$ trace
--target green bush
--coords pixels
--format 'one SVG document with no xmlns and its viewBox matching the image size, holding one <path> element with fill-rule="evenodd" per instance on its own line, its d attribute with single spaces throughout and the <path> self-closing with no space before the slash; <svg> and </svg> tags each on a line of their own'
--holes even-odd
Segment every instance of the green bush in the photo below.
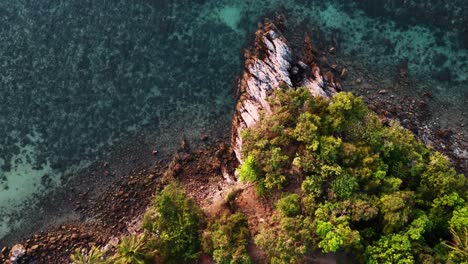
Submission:
<svg viewBox="0 0 468 264">
<path fill-rule="evenodd" d="M 203 233 L 203 247 L 205 251 L 212 254 L 214 261 L 219 264 L 247 264 L 252 263 L 250 258 L 247 253 L 247 247 L 250 237 L 247 220 L 244 214 L 240 213 L 236 213 L 228 216 L 225 215 L 220 219 L 211 224 L 209 228 Z"/>
<path fill-rule="evenodd" d="M 143 222 L 143 227 L 145 231 L 151 238 L 152 247 L 157 250 L 162 262 L 167 263 L 177 263 L 189 261 L 197 259 L 201 251 L 201 247 L 200 234 L 203 227 L 203 215 L 200 209 L 192 199 L 187 198 L 183 188 L 173 183 L 168 186 L 156 196 L 153 203 L 144 215 Z"/>
<path fill-rule="evenodd" d="M 294 263 L 304 263 L 303 258 L 307 255 L 312 253 L 316 248 L 314 239 L 311 235 L 314 231 L 313 220 L 309 217 L 305 217 L 302 215 L 294 217 L 283 217 L 280 222 L 279 226 L 262 229 L 259 234 L 255 238 L 255 242 L 260 248 L 264 249 L 269 259 L 269 262 L 273 264 Z"/>
<path fill-rule="evenodd" d="M 241 181 L 255 182 L 258 178 L 257 173 L 255 167 L 255 161 L 253 156 L 249 155 L 245 160 L 238 170 L 239 172 L 239 176 Z"/>
<path fill-rule="evenodd" d="M 276 205 L 277 210 L 281 213 L 280 214 L 286 217 L 291 217 L 295 216 L 299 214 L 301 210 L 300 205 L 300 197 L 296 194 L 290 194 L 285 196 L 278 201 Z"/>
</svg>

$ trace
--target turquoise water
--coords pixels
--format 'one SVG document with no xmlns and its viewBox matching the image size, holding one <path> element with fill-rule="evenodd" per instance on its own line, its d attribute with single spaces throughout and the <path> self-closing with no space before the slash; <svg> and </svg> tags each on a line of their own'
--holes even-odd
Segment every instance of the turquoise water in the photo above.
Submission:
<svg viewBox="0 0 468 264">
<path fill-rule="evenodd" d="M 176 143 L 183 134 L 198 135 L 203 132 L 219 129 L 227 132 L 234 104 L 232 94 L 235 77 L 241 73 L 243 49 L 251 39 L 259 21 L 277 11 L 285 13 L 290 29 L 299 26 L 322 30 L 325 39 L 338 38 L 340 42 L 340 54 L 383 74 L 403 61 L 407 61 L 411 77 L 421 85 L 420 90 L 431 89 L 438 103 L 446 105 L 458 115 L 466 113 L 468 66 L 468 50 L 464 49 L 457 28 L 437 27 L 420 19 L 404 25 L 397 16 L 379 17 L 337 1 L 282 1 L 276 0 L 254 1 L 241 0 L 225 1 L 216 0 L 182 1 L 59 1 L 44 0 L 40 1 L 3 1 L 0 5 L 0 141 L 0 238 L 23 225 L 22 214 L 40 212 L 37 198 L 63 186 L 69 179 L 94 162 L 110 147 L 128 143 L 129 138 L 138 133 L 144 134 L 148 143 L 141 148 L 163 147 L 160 142 Z"/>
</svg>

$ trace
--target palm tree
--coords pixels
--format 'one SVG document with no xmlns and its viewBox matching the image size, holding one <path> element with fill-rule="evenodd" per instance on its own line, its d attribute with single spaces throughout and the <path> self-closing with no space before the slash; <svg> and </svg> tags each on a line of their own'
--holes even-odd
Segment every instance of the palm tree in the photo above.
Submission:
<svg viewBox="0 0 468 264">
<path fill-rule="evenodd" d="M 77 264 L 104 264 L 107 262 L 106 261 L 103 257 L 103 253 L 99 247 L 97 247 L 93 246 L 86 255 L 83 251 L 79 250 L 81 249 L 76 249 L 75 253 L 70 256 L 72 263 Z"/>
<path fill-rule="evenodd" d="M 133 235 L 129 235 L 131 236 L 124 237 L 118 246 L 116 254 L 113 259 L 115 264 L 143 264 L 148 263 L 153 257 L 155 252 L 150 250 L 146 244 L 146 240 L 145 235 L 138 235 L 140 236 Z"/>
<path fill-rule="evenodd" d="M 464 263 L 468 262 L 468 228 L 464 227 L 460 229 L 461 230 L 451 228 L 450 231 L 452 233 L 453 237 L 453 242 L 449 242 L 445 241 L 444 244 L 449 248 L 452 250 L 449 255 L 449 259 L 454 261 L 456 262 L 460 261 Z"/>
</svg>

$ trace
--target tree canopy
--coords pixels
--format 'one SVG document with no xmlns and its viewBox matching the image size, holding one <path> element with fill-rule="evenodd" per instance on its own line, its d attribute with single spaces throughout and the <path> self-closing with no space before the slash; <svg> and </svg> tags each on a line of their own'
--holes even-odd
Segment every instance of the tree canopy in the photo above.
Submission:
<svg viewBox="0 0 468 264">
<path fill-rule="evenodd" d="M 266 196 L 275 192 L 284 192 L 288 186 L 299 186 L 297 193 L 284 195 L 277 203 L 279 214 L 276 230 L 266 229 L 257 236 L 256 242 L 266 250 L 272 263 L 298 262 L 317 249 L 326 252 L 349 251 L 364 263 L 428 263 L 452 261 L 458 262 L 464 254 L 454 254 L 452 248 L 444 245 L 445 241 L 451 241 L 457 245 L 451 232 L 465 232 L 468 224 L 468 211 L 466 206 L 467 192 L 465 176 L 457 173 L 446 157 L 420 142 L 411 132 L 403 128 L 395 121 L 385 126 L 376 114 L 370 111 L 360 98 L 344 92 L 336 94 L 329 100 L 311 95 L 306 88 L 279 90 L 271 96 L 272 114 L 263 116 L 257 125 L 243 131 L 243 153 L 246 162 L 239 168 L 240 178 L 255 183 L 259 193 Z"/>
</svg>

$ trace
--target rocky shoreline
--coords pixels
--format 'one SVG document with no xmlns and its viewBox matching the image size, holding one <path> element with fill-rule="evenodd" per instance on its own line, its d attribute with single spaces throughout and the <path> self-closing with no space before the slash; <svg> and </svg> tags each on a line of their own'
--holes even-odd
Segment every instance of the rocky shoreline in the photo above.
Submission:
<svg viewBox="0 0 468 264">
<path fill-rule="evenodd" d="M 156 191 L 163 187 L 164 180 L 173 177 L 186 181 L 186 186 L 192 186 L 191 194 L 200 200 L 210 195 L 202 191 L 211 191 L 200 183 L 188 183 L 198 181 L 205 182 L 212 181 L 212 175 L 219 175 L 219 181 L 223 182 L 220 164 L 226 164 L 225 160 L 221 161 L 213 157 L 222 157 L 225 153 L 226 148 L 223 142 L 227 142 L 227 138 L 221 138 L 206 143 L 204 147 L 193 151 L 181 146 L 179 150 L 174 156 L 171 162 L 161 160 L 151 169 L 138 169 L 133 171 L 107 188 L 107 190 L 96 197 L 90 199 L 87 192 L 80 193 L 74 202 L 76 211 L 86 217 L 82 220 L 69 222 L 53 227 L 46 231 L 39 232 L 15 245 L 2 247 L 0 255 L 0 263 L 68 263 L 70 254 L 77 248 L 90 248 L 94 246 L 106 247 L 110 248 L 118 243 L 121 236 L 138 232 L 141 217 L 150 202 Z M 189 174 L 185 169 L 189 164 L 195 164 L 198 169 L 192 169 Z M 206 160 L 211 160 L 211 166 L 206 166 Z M 203 135 L 201 141 L 205 140 L 209 136 Z M 12 256 L 15 261 L 11 262 Z"/>
<path fill-rule="evenodd" d="M 80 192 L 73 202 L 76 213 L 83 215 L 84 219 L 76 220 L 53 227 L 44 232 L 40 232 L 21 242 L 17 248 L 23 248 L 25 254 L 20 259 L 19 263 L 65 263 L 75 248 L 80 247 L 86 247 L 94 245 L 104 245 L 108 242 L 109 238 L 120 235 L 127 231 L 127 221 L 129 222 L 135 217 L 143 213 L 149 202 L 148 198 L 153 195 L 158 183 L 157 179 L 163 166 L 161 165 L 153 170 L 137 170 L 131 173 L 128 178 L 124 178 L 113 184 L 103 193 L 97 197 L 90 199 L 87 192 Z M 8 259 L 11 255 L 9 247 L 4 247 L 1 252 L 0 259 L 3 263 L 7 263 Z"/>
<path fill-rule="evenodd" d="M 132 171 L 108 187 L 106 191 L 94 198 L 85 192 L 79 193 L 74 202 L 75 210 L 85 217 L 84 221 L 75 221 L 62 224 L 36 234 L 14 246 L 6 246 L 0 250 L 0 263 L 10 263 L 13 257 L 14 263 L 68 263 L 70 254 L 77 248 L 89 248 L 96 245 L 110 248 L 118 242 L 121 235 L 140 232 L 138 223 L 155 192 L 171 179 L 178 179 L 187 190 L 188 194 L 201 204 L 204 209 L 208 210 L 236 183 L 232 177 L 240 159 L 240 151 L 242 144 L 240 137 L 241 130 L 254 124 L 259 120 L 261 110 L 268 112 L 269 106 L 265 98 L 277 87 L 293 87 L 306 86 L 314 94 L 329 96 L 339 90 L 350 90 L 364 97 L 369 106 L 383 118 L 400 120 L 403 126 L 411 130 L 426 143 L 430 144 L 450 158 L 461 172 L 467 172 L 467 163 L 466 154 L 459 154 L 456 150 L 466 150 L 468 145 L 462 133 L 437 129 L 421 125 L 425 117 L 425 102 L 431 99 L 430 94 L 424 94 L 418 99 L 389 90 L 362 87 L 362 79 L 370 87 L 375 84 L 373 79 L 361 77 L 362 72 L 356 73 L 348 69 L 341 60 L 334 57 L 337 47 L 327 44 L 315 45 L 307 36 L 303 42 L 303 55 L 290 47 L 296 45 L 288 42 L 282 31 L 284 18 L 278 17 L 275 24 L 268 22 L 257 31 L 255 44 L 252 49 L 246 51 L 246 60 L 244 73 L 238 83 L 236 112 L 233 117 L 231 138 L 224 136 L 205 142 L 209 135 L 203 136 L 199 139 L 205 143 L 200 146 L 192 149 L 189 142 L 183 140 L 177 152 L 171 159 L 162 160 L 150 169 L 138 169 Z M 271 205 L 249 204 L 248 196 L 240 196 L 238 203 L 243 203 L 243 209 L 249 217 L 249 223 L 256 226 L 271 212 Z M 400 71 L 402 87 L 406 85 L 404 68 Z M 253 248 L 250 253 L 258 255 L 258 259 L 262 259 L 262 253 Z M 255 206 L 261 206 L 261 214 L 252 212 Z M 254 195 L 252 191 L 246 187 L 245 195 Z"/>
</svg>

